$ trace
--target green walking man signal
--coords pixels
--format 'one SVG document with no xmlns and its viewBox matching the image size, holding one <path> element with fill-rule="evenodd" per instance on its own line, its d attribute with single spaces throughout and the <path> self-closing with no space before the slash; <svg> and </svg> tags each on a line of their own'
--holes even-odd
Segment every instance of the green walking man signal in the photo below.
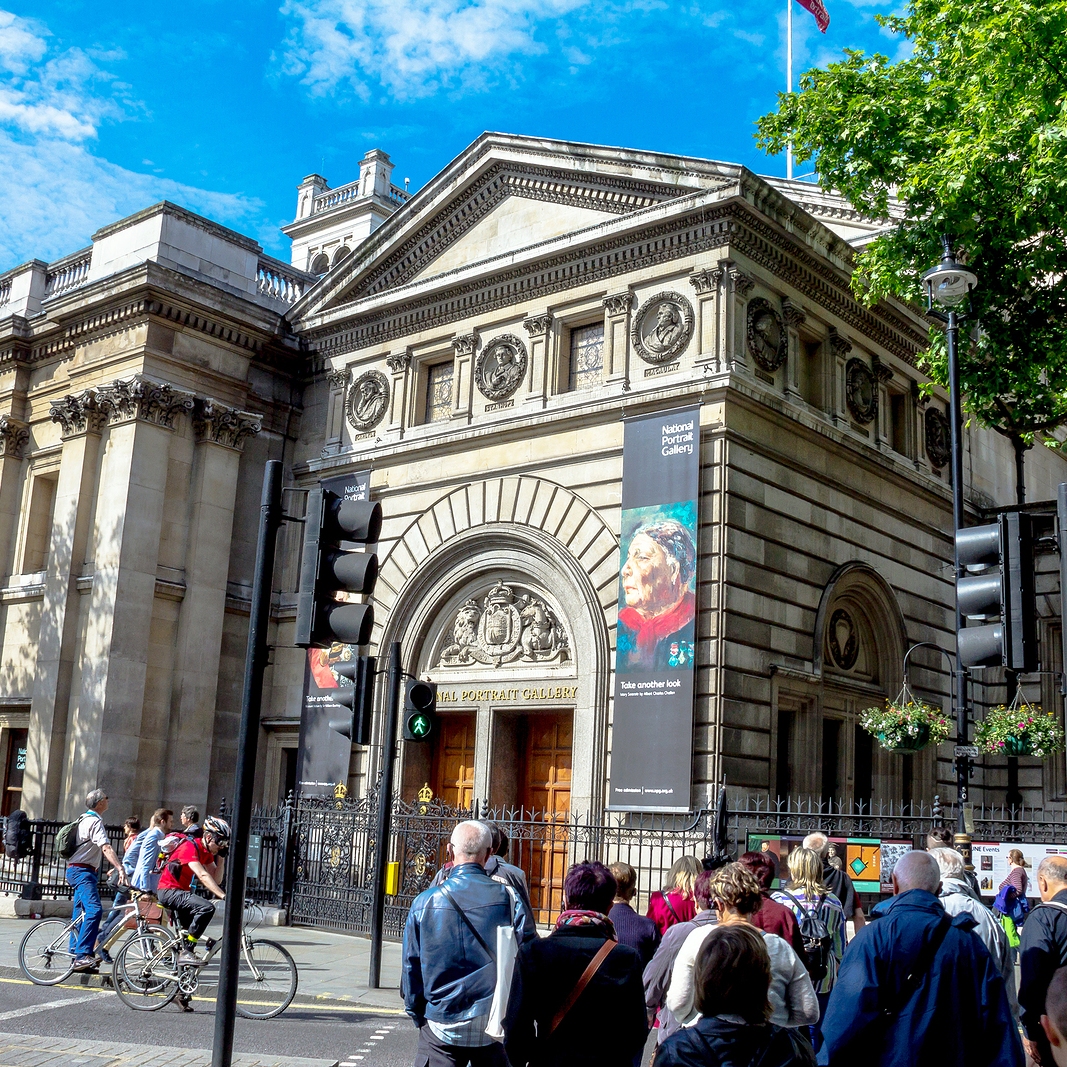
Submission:
<svg viewBox="0 0 1067 1067">
<path fill-rule="evenodd" d="M 424 742 L 430 740 L 436 732 L 437 718 L 436 710 L 437 692 L 437 684 L 416 679 L 410 679 L 406 685 L 404 703 L 404 739 L 408 741 Z"/>
</svg>

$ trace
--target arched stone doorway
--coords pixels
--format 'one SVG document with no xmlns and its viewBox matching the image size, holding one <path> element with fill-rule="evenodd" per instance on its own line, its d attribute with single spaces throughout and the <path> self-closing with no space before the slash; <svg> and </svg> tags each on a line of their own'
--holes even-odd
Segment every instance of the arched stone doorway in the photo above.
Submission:
<svg viewBox="0 0 1067 1067">
<path fill-rule="evenodd" d="M 906 802 L 926 795 L 932 770 L 933 753 L 902 756 L 883 751 L 859 724 L 859 716 L 866 707 L 880 706 L 900 688 L 902 660 L 908 643 L 903 618 L 893 590 L 881 575 L 866 563 L 850 562 L 837 569 L 822 594 L 813 634 L 813 668 L 808 685 L 792 678 L 780 680 L 776 689 L 776 790 L 780 796 L 794 795 L 820 802 L 863 803 Z"/>
</svg>

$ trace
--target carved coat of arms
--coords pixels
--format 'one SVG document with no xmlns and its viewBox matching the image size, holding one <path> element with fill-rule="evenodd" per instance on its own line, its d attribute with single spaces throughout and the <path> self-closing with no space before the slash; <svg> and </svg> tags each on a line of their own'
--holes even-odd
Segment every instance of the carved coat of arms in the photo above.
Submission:
<svg viewBox="0 0 1067 1067">
<path fill-rule="evenodd" d="M 473 598 L 466 601 L 457 612 L 452 625 L 452 642 L 441 653 L 437 666 L 468 666 L 479 664 L 498 667 L 506 663 L 566 661 L 569 642 L 565 631 L 550 607 L 542 600 L 530 594 L 517 593 L 511 587 L 499 582 L 480 601 Z"/>
</svg>

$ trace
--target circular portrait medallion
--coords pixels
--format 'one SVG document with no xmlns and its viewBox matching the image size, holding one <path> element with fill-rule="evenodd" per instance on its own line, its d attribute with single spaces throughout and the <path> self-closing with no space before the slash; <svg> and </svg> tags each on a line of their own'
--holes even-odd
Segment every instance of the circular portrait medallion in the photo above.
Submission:
<svg viewBox="0 0 1067 1067">
<path fill-rule="evenodd" d="M 636 352 L 645 362 L 656 365 L 671 362 L 684 351 L 693 333 L 694 313 L 691 305 L 685 297 L 675 292 L 662 292 L 648 299 L 640 308 L 634 319 L 631 331 L 631 341 Z"/>
<path fill-rule="evenodd" d="M 925 441 L 927 457 L 933 467 L 940 469 L 948 464 L 951 454 L 949 421 L 941 409 L 934 407 L 930 407 L 925 411 L 924 418 Z"/>
<path fill-rule="evenodd" d="M 765 371 L 774 373 L 786 362 L 788 341 L 782 318 L 766 299 L 758 297 L 749 302 L 747 312 L 747 342 L 749 351 L 756 363 Z"/>
<path fill-rule="evenodd" d="M 389 384 L 384 374 L 376 370 L 369 370 L 362 374 L 350 387 L 346 403 L 347 418 L 352 427 L 359 432 L 364 432 L 374 429 L 384 418 L 388 409 L 390 390 Z"/>
<path fill-rule="evenodd" d="M 479 354 L 475 362 L 474 377 L 478 389 L 488 400 L 496 402 L 505 400 L 514 394 L 523 380 L 526 372 L 528 359 L 525 345 L 517 336 L 506 334 L 492 340 Z"/>
<path fill-rule="evenodd" d="M 851 414 L 858 423 L 865 425 L 871 423 L 877 415 L 878 405 L 878 395 L 877 380 L 874 374 L 864 361 L 854 357 L 846 365 L 846 403 Z"/>
</svg>

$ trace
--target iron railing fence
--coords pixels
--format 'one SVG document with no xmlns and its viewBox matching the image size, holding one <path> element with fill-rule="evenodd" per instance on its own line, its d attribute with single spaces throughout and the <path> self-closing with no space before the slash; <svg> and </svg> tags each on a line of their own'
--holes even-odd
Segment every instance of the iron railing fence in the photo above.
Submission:
<svg viewBox="0 0 1067 1067">
<path fill-rule="evenodd" d="M 33 834 L 33 846 L 30 855 L 18 860 L 10 859 L 0 849 L 0 893 L 20 895 L 29 887 L 34 899 L 71 899 L 74 891 L 67 883 L 65 876 L 67 861 L 55 851 L 55 837 L 64 822 L 52 820 L 34 820 L 29 823 Z M 109 841 L 121 857 L 122 851 L 123 831 L 122 825 L 106 825 Z M 106 862 L 101 865 L 101 892 L 105 895 L 113 895 L 113 891 L 107 883 L 110 867 Z M 0 841 L 6 828 L 6 817 L 0 820 Z"/>
</svg>

